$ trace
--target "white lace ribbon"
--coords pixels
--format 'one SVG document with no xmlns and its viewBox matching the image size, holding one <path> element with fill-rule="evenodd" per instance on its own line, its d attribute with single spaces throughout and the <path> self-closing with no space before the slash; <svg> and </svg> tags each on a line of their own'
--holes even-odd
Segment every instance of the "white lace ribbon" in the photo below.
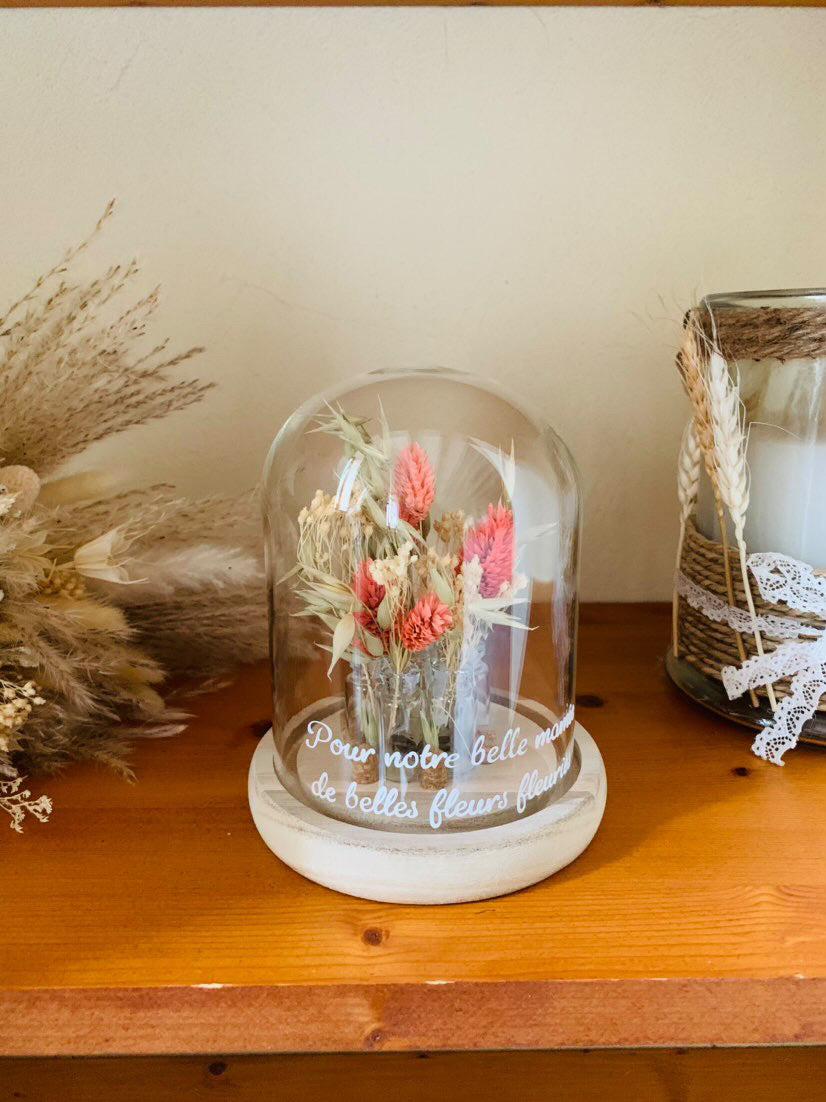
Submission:
<svg viewBox="0 0 826 1102">
<path fill-rule="evenodd" d="M 803 629 L 797 621 L 773 615 L 757 615 L 753 619 L 749 612 L 729 605 L 718 596 L 695 583 L 682 572 L 678 570 L 675 581 L 675 587 L 679 595 L 693 608 L 712 621 L 726 624 L 740 634 L 753 634 L 756 630 L 772 638 L 797 639 Z"/>
<path fill-rule="evenodd" d="M 803 727 L 814 715 L 826 690 L 826 633 L 797 624 L 796 636 L 804 640 L 784 642 L 770 653 L 751 657 L 738 669 L 732 665 L 721 670 L 722 681 L 731 700 L 749 690 L 788 677 L 791 682 L 791 693 L 780 702 L 773 716 L 772 724 L 759 732 L 751 748 L 756 755 L 774 764 L 783 765 L 783 754 L 796 745 Z M 746 561 L 763 599 L 774 604 L 785 603 L 790 610 L 826 619 L 826 578 L 816 576 L 812 567 L 786 556 L 770 553 L 755 553 Z M 773 634 L 767 627 L 766 634 Z"/>
</svg>

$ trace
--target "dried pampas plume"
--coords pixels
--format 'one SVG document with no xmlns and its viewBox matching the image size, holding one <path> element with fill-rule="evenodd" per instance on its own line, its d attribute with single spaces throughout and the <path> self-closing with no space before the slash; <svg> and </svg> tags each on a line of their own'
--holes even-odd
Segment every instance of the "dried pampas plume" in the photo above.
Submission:
<svg viewBox="0 0 826 1102">
<path fill-rule="evenodd" d="M 157 689 L 169 673 L 212 674 L 266 653 L 266 630 L 255 496 L 186 501 L 166 485 L 112 495 L 111 479 L 96 472 L 61 476 L 61 467 L 95 442 L 185 408 L 202 399 L 210 385 L 178 377 L 179 368 L 202 350 L 169 353 L 166 341 L 146 344 L 146 330 L 159 301 L 157 291 L 119 308 L 117 304 L 139 272 L 135 262 L 111 267 L 96 279 L 78 279 L 75 264 L 113 212 L 111 203 L 88 240 L 70 251 L 0 318 L 0 685 L 0 805 L 18 831 L 26 814 L 45 820 L 52 808 L 49 800 L 22 789 L 22 772 L 50 772 L 73 760 L 99 760 L 130 776 L 125 757 L 133 737 L 168 735 L 180 730 L 186 715 L 168 706 Z"/>
</svg>

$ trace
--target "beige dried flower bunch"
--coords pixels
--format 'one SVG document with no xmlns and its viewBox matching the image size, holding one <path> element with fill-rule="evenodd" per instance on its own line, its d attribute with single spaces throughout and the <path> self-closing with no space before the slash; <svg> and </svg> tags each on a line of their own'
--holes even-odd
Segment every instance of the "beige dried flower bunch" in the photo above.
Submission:
<svg viewBox="0 0 826 1102">
<path fill-rule="evenodd" d="M 27 812 L 43 820 L 52 809 L 46 797 L 34 801 L 21 786 L 21 770 L 50 772 L 75 759 L 101 761 L 128 775 L 124 756 L 133 737 L 171 734 L 181 729 L 184 714 L 167 706 L 157 688 L 169 672 L 210 673 L 266 653 L 266 632 L 254 497 L 184 501 L 167 485 L 105 497 L 106 480 L 94 472 L 61 477 L 61 466 L 94 442 L 184 408 L 201 399 L 209 388 L 195 379 L 176 379 L 176 368 L 202 350 L 169 355 L 164 341 L 144 349 L 146 329 L 158 302 L 157 291 L 119 310 L 116 303 L 138 272 L 136 263 L 109 268 L 101 277 L 86 282 L 75 277 L 75 260 L 90 245 L 91 237 L 46 274 L 0 318 L 0 804 L 18 831 Z M 94 238 L 113 211 L 110 205 L 94 231 Z"/>
</svg>

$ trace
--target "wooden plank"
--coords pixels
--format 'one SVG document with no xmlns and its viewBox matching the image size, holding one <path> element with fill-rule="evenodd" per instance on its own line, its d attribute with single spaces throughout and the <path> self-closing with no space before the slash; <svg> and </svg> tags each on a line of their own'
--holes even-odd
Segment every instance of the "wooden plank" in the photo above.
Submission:
<svg viewBox="0 0 826 1102">
<path fill-rule="evenodd" d="M 356 1052 L 538 1048 L 668 1046 L 678 1036 L 684 1045 L 825 1044 L 826 980 L 683 980 L 576 981 L 401 984 L 308 984 L 292 986 L 33 991 L 7 992 L 0 999 L 0 1053 L 12 1056 L 40 1055 L 173 1054 L 212 1051 L 243 1053 Z"/>
<path fill-rule="evenodd" d="M 13 886 L 14 906 L 6 907 L 0 977 L 0 1052 L 8 1054 L 403 1049 L 407 1048 L 752 1043 L 826 1043 L 826 804 L 826 753 L 808 747 L 796 750 L 782 770 L 752 758 L 747 733 L 693 707 L 666 683 L 660 658 L 668 640 L 668 610 L 662 606 L 614 605 L 583 609 L 579 668 L 580 718 L 596 737 L 607 763 L 609 795 L 605 821 L 590 849 L 573 866 L 542 884 L 508 898 L 450 907 L 394 907 L 347 898 L 306 882 L 274 859 L 253 830 L 246 804 L 246 766 L 269 713 L 267 670 L 247 670 L 231 689 L 192 701 L 198 717 L 188 733 L 168 742 L 149 742 L 135 754 L 138 783 L 132 787 L 97 769 L 77 767 L 43 785 L 56 801 L 52 823 L 3 839 L 3 883 Z"/>
<path fill-rule="evenodd" d="M 258 1102 L 265 1098 L 347 1102 L 421 1102 L 422 1098 L 449 1098 L 454 1102 L 495 1102 L 518 1097 L 521 1102 L 547 1102 L 552 1098 L 572 1097 L 580 1102 L 771 1102 L 793 1098 L 797 1102 L 822 1102 L 826 1052 L 823 1048 L 764 1048 L 760 1049 L 604 1050 L 564 1052 L 403 1054 L 255 1057 L 223 1056 L 69 1060 L 28 1059 L 0 1061 L 0 1102 L 25 1099 L 29 1102 L 88 1102 L 91 1098 L 113 1102 L 175 1102 L 231 1096 L 234 1102 Z"/>
<path fill-rule="evenodd" d="M 0 0 L 0 8 L 36 8 L 191 7 L 446 7 L 512 6 L 549 7 L 823 7 L 826 0 L 742 0 L 726 0 L 725 4 L 714 0 L 534 0 L 441 0 L 365 0 Z"/>
</svg>

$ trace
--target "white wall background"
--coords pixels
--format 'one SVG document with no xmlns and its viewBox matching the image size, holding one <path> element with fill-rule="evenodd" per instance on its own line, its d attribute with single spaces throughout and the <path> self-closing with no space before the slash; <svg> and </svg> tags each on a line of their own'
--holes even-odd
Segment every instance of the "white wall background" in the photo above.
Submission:
<svg viewBox="0 0 826 1102">
<path fill-rule="evenodd" d="M 222 384 L 201 406 L 112 442 L 97 454 L 141 480 L 173 480 L 186 490 L 238 489 L 256 480 L 273 431 L 296 403 L 338 378 L 381 366 L 447 364 L 504 379 L 562 432 L 579 462 L 586 498 L 583 593 L 589 599 L 647 599 L 667 596 L 675 542 L 674 457 L 686 410 L 672 364 L 680 314 L 705 291 L 826 284 L 826 11 L 472 9 L 471 10 L 2 11 L 0 24 L 0 303 L 9 299 L 89 228 L 112 195 L 120 212 L 94 256 L 97 266 L 137 253 L 149 284 L 165 285 L 161 327 L 180 344 L 204 343 L 199 373 Z"/>
</svg>

